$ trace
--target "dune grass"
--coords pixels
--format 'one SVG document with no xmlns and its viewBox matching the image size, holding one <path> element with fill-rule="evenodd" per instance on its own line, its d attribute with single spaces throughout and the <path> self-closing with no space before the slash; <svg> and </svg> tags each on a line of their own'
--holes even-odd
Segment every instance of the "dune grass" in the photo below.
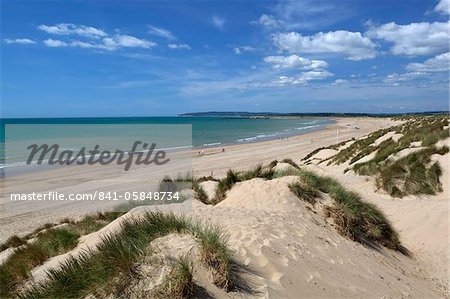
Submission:
<svg viewBox="0 0 450 299">
<path fill-rule="evenodd" d="M 209 204 L 209 199 L 207 193 L 197 180 L 194 180 L 192 184 L 192 188 L 194 192 L 194 197 L 204 204 Z"/>
<path fill-rule="evenodd" d="M 315 189 L 310 186 L 305 184 L 301 181 L 299 181 L 288 185 L 289 188 L 294 194 L 296 196 L 300 199 L 309 203 L 313 205 L 316 203 L 316 198 L 320 197 L 320 193 Z"/>
<path fill-rule="evenodd" d="M 89 215 L 78 221 L 67 219 L 61 221 L 62 227 L 56 227 L 57 224 L 46 224 L 40 227 L 26 237 L 21 240 L 26 241 L 9 256 L 7 260 L 0 265 L 0 297 L 12 297 L 15 293 L 18 286 L 24 281 L 29 278 L 30 272 L 33 268 L 44 263 L 47 259 L 66 252 L 72 249 L 77 245 L 79 237 L 93 232 L 100 229 L 124 213 L 112 212 L 106 213 L 98 213 L 93 215 Z M 25 243 L 31 238 L 36 239 L 32 242 Z"/>
<path fill-rule="evenodd" d="M 15 248 L 25 244 L 28 241 L 24 238 L 22 238 L 16 235 L 12 235 L 14 236 L 9 237 L 5 242 L 0 245 L 0 251 L 2 251 L 8 248 Z"/>
<path fill-rule="evenodd" d="M 31 269 L 41 264 L 49 258 L 67 251 L 75 247 L 78 241 L 79 235 L 75 230 L 68 228 L 54 228 L 39 234 L 35 242 L 27 244 L 17 249 L 4 263 L 0 265 L 0 297 L 11 297 L 14 293 L 15 288 L 22 282 L 29 277 L 29 273 Z"/>
<path fill-rule="evenodd" d="M 134 263 L 145 254 L 148 244 L 153 240 L 171 233 L 190 233 L 198 239 L 201 246 L 202 258 L 208 266 L 216 272 L 217 277 L 221 277 L 221 281 L 232 276 L 225 271 L 231 271 L 231 254 L 224 255 L 224 250 L 229 253 L 223 234 L 219 229 L 203 225 L 188 218 L 170 213 L 152 212 L 132 222 L 124 223 L 121 232 L 116 235 L 104 238 L 97 249 L 78 256 L 69 258 L 60 268 L 48 271 L 49 280 L 41 284 L 34 285 L 20 296 L 23 298 L 81 298 L 90 295 L 103 297 L 107 295 L 118 294 L 126 287 Z M 225 286 L 232 285 L 230 280 Z M 208 264 L 207 261 L 215 261 Z"/>
<path fill-rule="evenodd" d="M 346 190 L 341 184 L 332 178 L 320 176 L 310 171 L 301 170 L 300 177 L 301 181 L 305 184 L 312 190 L 320 191 L 329 194 L 334 201 L 334 205 L 328 209 L 339 233 L 353 240 L 363 244 L 376 244 L 405 253 L 405 249 L 401 244 L 398 235 L 390 223 L 381 211 L 374 205 L 363 201 L 357 193 Z M 298 196 L 308 196 L 301 193 L 303 189 L 298 188 L 298 185 L 294 185 L 293 192 Z M 308 191 L 310 197 L 318 197 L 312 191 Z"/>
<path fill-rule="evenodd" d="M 449 138 L 449 120 L 448 115 L 435 115 L 431 116 L 409 116 L 400 119 L 406 122 L 399 125 L 376 131 L 356 141 L 348 147 L 342 150 L 328 160 L 328 165 L 348 162 L 352 166 L 345 168 L 344 173 L 352 170 L 359 175 L 375 176 L 378 187 L 383 189 L 391 195 L 397 197 L 401 197 L 411 194 L 417 195 L 424 194 L 435 194 L 442 190 L 439 180 L 441 173 L 439 164 L 429 165 L 430 161 L 427 157 L 432 153 L 444 155 L 446 151 L 445 146 L 438 150 L 433 149 L 438 141 Z M 417 153 L 412 153 L 397 162 L 392 160 L 394 155 L 401 151 L 410 147 L 413 142 L 417 142 L 426 149 Z M 377 145 L 375 141 L 389 132 L 399 133 L 403 135 L 395 142 L 391 137 Z M 337 148 L 338 144 L 333 146 L 316 149 L 301 160 L 308 160 L 320 150 L 333 147 Z M 367 161 L 358 163 L 359 160 L 376 151 L 374 157 Z"/>
<path fill-rule="evenodd" d="M 442 185 L 439 178 L 443 174 L 438 161 L 430 165 L 432 155 L 443 155 L 449 152 L 449 148 L 445 146 L 439 149 L 433 146 L 433 147 L 423 149 L 412 153 L 384 167 L 379 173 L 377 180 L 377 185 L 381 188 L 385 190 L 391 195 L 395 197 L 402 197 L 409 194 L 422 194 L 433 195 L 442 190 Z"/>
<path fill-rule="evenodd" d="M 240 180 L 237 173 L 230 169 L 230 170 L 227 171 L 226 176 L 225 178 L 220 179 L 215 193 L 215 197 L 212 201 L 213 204 L 216 204 L 220 202 L 224 199 L 225 199 L 227 191 L 228 191 L 232 188 L 234 184 L 240 181 Z"/>
<path fill-rule="evenodd" d="M 292 166 L 297 169 L 299 169 L 300 168 L 298 164 L 293 161 L 293 160 L 289 158 L 286 158 L 284 159 L 280 162 L 290 164 Z"/>
<path fill-rule="evenodd" d="M 166 299 L 170 298 L 177 299 L 181 299 L 190 298 L 194 293 L 193 270 L 194 265 L 191 259 L 185 256 L 183 256 L 176 259 L 173 266 L 171 271 L 166 278 L 164 283 L 155 293 L 152 297 L 156 299 Z"/>
</svg>

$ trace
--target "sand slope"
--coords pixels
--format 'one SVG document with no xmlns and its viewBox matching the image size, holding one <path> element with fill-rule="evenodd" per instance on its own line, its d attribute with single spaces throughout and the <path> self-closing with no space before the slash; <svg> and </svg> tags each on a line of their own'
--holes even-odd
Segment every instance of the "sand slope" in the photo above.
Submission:
<svg viewBox="0 0 450 299">
<path fill-rule="evenodd" d="M 256 282 L 260 297 L 281 298 L 396 298 L 412 296 L 418 298 L 436 298 L 442 296 L 431 283 L 427 282 L 415 261 L 391 250 L 375 251 L 340 236 L 331 226 L 327 224 L 319 211 L 311 211 L 312 206 L 297 199 L 286 186 L 297 177 L 284 177 L 269 181 L 255 179 L 237 184 L 230 192 L 227 198 L 215 207 L 199 205 L 195 210 L 195 214 L 199 217 L 213 220 L 226 227 L 230 235 L 230 244 L 237 253 L 237 258 L 256 272 L 250 280 Z"/>
</svg>

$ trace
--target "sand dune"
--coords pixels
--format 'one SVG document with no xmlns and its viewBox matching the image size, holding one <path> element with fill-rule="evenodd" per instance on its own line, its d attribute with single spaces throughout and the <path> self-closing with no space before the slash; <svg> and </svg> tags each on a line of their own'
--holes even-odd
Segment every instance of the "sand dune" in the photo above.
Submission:
<svg viewBox="0 0 450 299">
<path fill-rule="evenodd" d="M 401 241 L 412 253 L 414 257 L 408 257 L 389 249 L 367 247 L 341 236 L 323 214 L 321 206 L 332 200 L 324 193 L 319 204 L 313 205 L 299 200 L 289 189 L 287 185 L 299 179 L 293 175 L 270 180 L 258 178 L 234 184 L 224 200 L 215 206 L 204 204 L 196 200 L 186 202 L 192 209 L 179 208 L 176 212 L 187 214 L 198 220 L 219 224 L 229 236 L 229 244 L 239 265 L 246 269 L 241 276 L 251 287 L 251 293 L 235 291 L 227 293 L 208 282 L 208 272 L 200 268 L 193 278 L 204 291 L 198 297 L 230 298 L 234 297 L 265 298 L 438 298 L 448 297 L 448 220 L 449 155 L 431 157 L 442 164 L 444 191 L 435 196 L 410 196 L 395 201 L 387 194 L 376 190 L 373 179 L 356 175 L 352 172 L 343 173 L 348 164 L 326 166 L 318 162 L 335 154 L 336 150 L 323 150 L 311 159 L 317 163 L 302 166 L 318 173 L 334 177 L 347 188 L 361 194 L 364 200 L 373 203 L 383 211 L 399 233 Z M 222 176 L 230 168 L 244 170 L 261 163 L 267 164 L 274 159 L 292 158 L 299 165 L 303 157 L 314 149 L 352 138 L 359 138 L 376 129 L 389 127 L 397 122 L 385 119 L 339 119 L 336 126 L 343 127 L 337 140 L 335 125 L 325 130 L 284 140 L 272 141 L 255 144 L 229 146 L 224 153 L 207 156 L 195 156 L 193 165 L 196 176 Z M 136 218 L 155 207 L 138 207 L 108 225 L 99 231 L 81 238 L 80 244 L 71 252 L 52 258 L 32 271 L 34 281 L 46 281 L 45 271 L 59 266 L 60 262 L 98 244 L 104 235 L 117 233 L 123 221 Z M 163 265 L 178 252 L 185 253 L 196 249 L 191 237 L 174 235 L 156 242 L 160 248 L 175 248 L 171 254 L 159 255 Z M 13 223 L 5 227 L 2 237 L 21 231 L 16 228 L 33 228 L 32 219 L 39 217 L 39 213 L 32 214 L 27 223 L 19 225 L 10 214 L 7 219 Z M 157 269 L 157 274 L 151 281 L 135 282 L 134 286 L 140 290 L 143 283 L 148 285 L 164 279 L 164 266 Z M 217 183 L 209 181 L 200 183 L 210 199 L 214 196 Z M 292 167 L 287 163 L 278 163 L 274 170 L 285 171 Z M 347 126 L 349 122 L 358 124 L 359 129 Z M 185 246 L 189 247 L 188 251 L 180 250 Z M 143 265 L 142 271 L 150 270 Z M 27 219 L 20 214 L 18 219 Z M 388 138 L 397 136 L 390 134 Z M 348 142 L 342 148 L 349 146 Z"/>
</svg>

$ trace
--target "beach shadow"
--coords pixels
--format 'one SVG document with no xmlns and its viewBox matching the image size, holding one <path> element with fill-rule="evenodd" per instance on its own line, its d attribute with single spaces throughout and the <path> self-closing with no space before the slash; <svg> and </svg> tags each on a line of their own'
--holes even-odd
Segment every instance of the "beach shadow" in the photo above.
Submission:
<svg viewBox="0 0 450 299">
<path fill-rule="evenodd" d="M 235 291 L 246 295 L 250 295 L 257 296 L 263 294 L 255 289 L 259 285 L 251 278 L 262 275 L 257 270 L 252 267 L 243 264 L 237 261 L 233 260 L 231 267 L 232 267 L 232 277 L 234 284 L 232 291 Z"/>
<path fill-rule="evenodd" d="M 360 238 L 360 243 L 364 245 L 364 246 L 368 248 L 376 251 L 385 256 L 387 255 L 387 253 L 386 248 L 368 239 L 362 238 Z M 405 247 L 401 245 L 399 245 L 399 246 L 395 251 L 399 252 L 400 253 L 409 258 L 410 258 L 414 257 L 411 251 Z"/>
<path fill-rule="evenodd" d="M 206 299 L 215 298 L 210 294 L 209 294 L 207 290 L 203 287 L 196 284 L 194 284 L 194 295 L 190 298 L 196 298 L 201 299 L 199 298 Z"/>
</svg>

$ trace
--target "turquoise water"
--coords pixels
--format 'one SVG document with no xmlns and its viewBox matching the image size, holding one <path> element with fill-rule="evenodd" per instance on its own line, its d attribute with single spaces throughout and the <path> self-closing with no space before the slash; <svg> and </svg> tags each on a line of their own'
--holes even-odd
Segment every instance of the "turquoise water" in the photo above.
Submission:
<svg viewBox="0 0 450 299">
<path fill-rule="evenodd" d="M 127 136 L 132 140 L 135 134 L 136 128 L 140 128 L 140 125 L 188 125 L 186 126 L 177 126 L 183 130 L 177 138 L 170 136 L 176 136 L 176 133 L 166 133 L 161 130 L 160 135 L 164 135 L 168 138 L 159 138 L 162 147 L 175 147 L 188 146 L 201 147 L 218 146 L 230 144 L 255 142 L 291 136 L 310 132 L 332 123 L 332 120 L 307 118 L 283 119 L 261 119 L 206 117 L 150 117 L 146 118 L 75 118 L 59 119 L 55 118 L 47 119 L 0 119 L 1 130 L 0 135 L 0 167 L 4 166 L 6 160 L 14 158 L 15 162 L 23 157 L 5 157 L 5 125 L 9 128 L 19 126 L 8 126 L 19 124 L 23 125 L 20 130 L 14 130 L 14 134 L 9 133 L 6 139 L 8 143 L 15 142 L 36 143 L 40 140 L 71 140 L 71 148 L 76 147 L 76 140 L 83 140 L 92 139 L 102 141 L 106 140 L 110 141 Z M 52 130 L 45 130 L 47 124 L 51 126 Z M 55 131 L 54 127 L 61 128 Z M 192 137 L 190 134 L 192 125 Z M 185 129 L 189 127 L 189 133 Z"/>
</svg>

